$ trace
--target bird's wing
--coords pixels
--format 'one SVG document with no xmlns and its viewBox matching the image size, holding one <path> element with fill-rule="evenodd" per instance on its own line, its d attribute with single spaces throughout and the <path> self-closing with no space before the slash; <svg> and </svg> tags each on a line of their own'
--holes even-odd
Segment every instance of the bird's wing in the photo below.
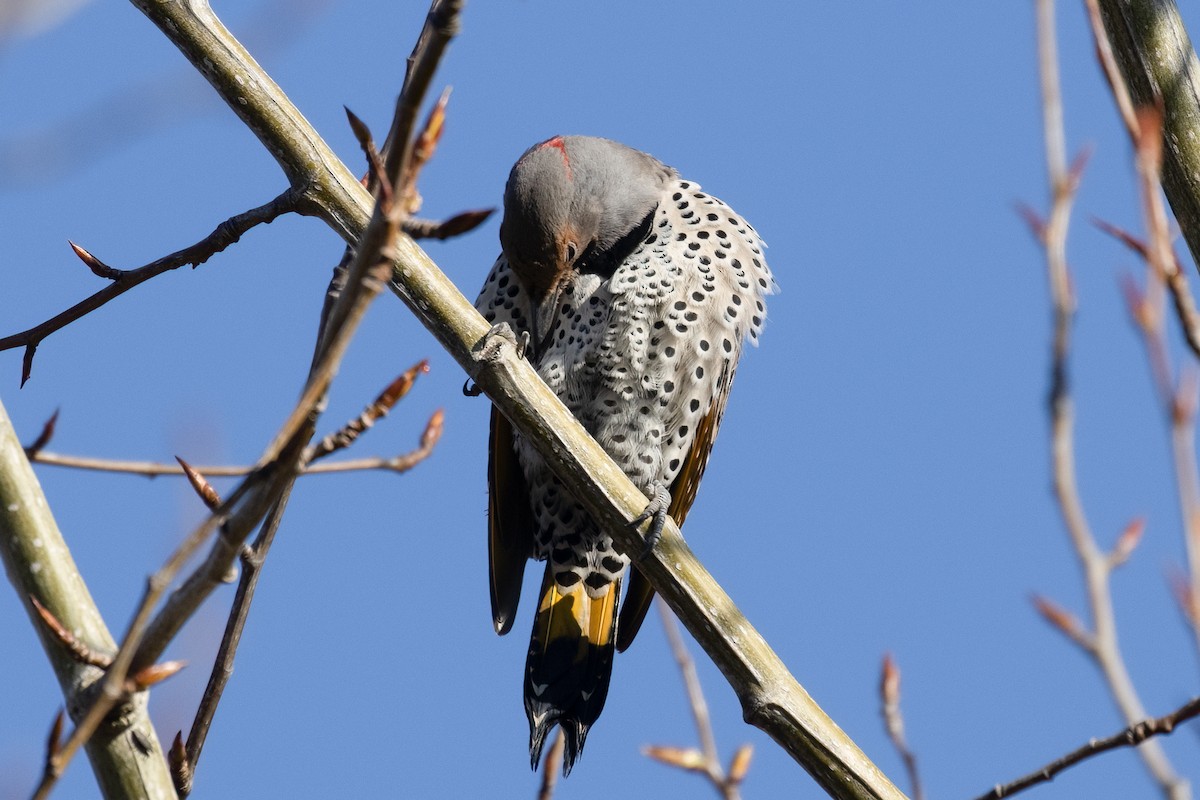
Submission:
<svg viewBox="0 0 1200 800">
<path fill-rule="evenodd" d="M 488 516 L 489 576 L 493 621 L 497 633 L 504 634 L 510 629 L 518 606 L 525 564 L 532 553 L 535 530 L 525 478 L 513 446 L 513 429 L 508 420 L 493 405 L 490 422 L 488 478 Z M 493 324 L 508 323 L 519 333 L 528 329 L 530 319 L 529 300 L 502 255 L 494 264 L 475 303 L 477 309 Z"/>
<path fill-rule="evenodd" d="M 534 536 L 534 522 L 529 502 L 529 492 L 513 444 L 513 431 L 510 423 L 494 406 L 491 412 L 488 477 L 488 520 L 489 572 L 493 621 L 497 633 L 503 635 L 511 628 L 519 601 L 525 565 L 532 553 Z"/>
</svg>

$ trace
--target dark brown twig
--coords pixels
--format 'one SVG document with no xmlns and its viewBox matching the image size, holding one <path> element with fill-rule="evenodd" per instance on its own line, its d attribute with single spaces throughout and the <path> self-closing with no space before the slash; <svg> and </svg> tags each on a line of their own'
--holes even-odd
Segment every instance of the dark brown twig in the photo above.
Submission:
<svg viewBox="0 0 1200 800">
<path fill-rule="evenodd" d="M 1122 747 L 1140 745 L 1152 737 L 1171 733 L 1181 724 L 1200 715 L 1200 697 L 1196 697 L 1171 713 L 1155 719 L 1148 719 L 1130 726 L 1111 736 L 1101 739 L 1094 739 L 1064 756 L 1012 782 L 994 787 L 991 791 L 977 798 L 977 800 L 1001 800 L 1038 784 L 1052 780 L 1058 773 L 1093 756 Z"/>
<path fill-rule="evenodd" d="M 881 670 L 880 690 L 881 712 L 888 736 L 903 762 L 910 781 L 913 800 L 923 800 L 924 794 L 915 755 L 907 743 L 904 731 L 904 723 L 900 705 L 900 671 L 890 654 L 885 654 Z"/>
<path fill-rule="evenodd" d="M 284 214 L 296 210 L 298 195 L 290 189 L 268 203 L 225 220 L 210 234 L 195 244 L 135 269 L 117 270 L 101 262 L 83 248 L 70 243 L 76 254 L 96 274 L 112 281 L 108 286 L 43 323 L 21 332 L 0 339 L 0 351 L 20 347 L 25 347 L 21 384 L 25 384 L 31 375 L 33 356 L 38 346 L 45 338 L 140 284 L 163 273 L 186 265 L 197 266 L 239 240 L 242 235 L 257 225 L 269 223 Z"/>
</svg>

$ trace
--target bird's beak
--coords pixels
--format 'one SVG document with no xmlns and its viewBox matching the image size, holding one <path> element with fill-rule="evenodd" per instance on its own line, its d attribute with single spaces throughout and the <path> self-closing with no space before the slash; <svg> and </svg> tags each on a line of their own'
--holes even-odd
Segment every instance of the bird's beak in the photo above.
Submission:
<svg viewBox="0 0 1200 800">
<path fill-rule="evenodd" d="M 536 352 L 543 352 L 555 332 L 560 315 L 559 311 L 563 296 L 570 288 L 574 275 L 573 271 L 569 268 L 557 270 L 550 285 L 535 309 L 534 332 L 534 340 L 537 345 Z"/>
</svg>

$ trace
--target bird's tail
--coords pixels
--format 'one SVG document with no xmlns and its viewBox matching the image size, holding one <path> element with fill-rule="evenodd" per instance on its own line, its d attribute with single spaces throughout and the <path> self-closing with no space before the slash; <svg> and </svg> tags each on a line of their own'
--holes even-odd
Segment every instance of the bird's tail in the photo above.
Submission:
<svg viewBox="0 0 1200 800">
<path fill-rule="evenodd" d="M 614 652 L 620 579 L 609 585 L 605 594 L 596 598 L 589 597 L 583 580 L 566 589 L 553 579 L 551 563 L 547 563 L 527 659 L 524 689 L 525 706 L 530 725 L 530 751 L 532 767 L 536 770 L 546 735 L 556 723 L 565 735 L 564 775 L 568 774 L 582 749 L 589 729 L 603 710 L 610 681 Z"/>
</svg>

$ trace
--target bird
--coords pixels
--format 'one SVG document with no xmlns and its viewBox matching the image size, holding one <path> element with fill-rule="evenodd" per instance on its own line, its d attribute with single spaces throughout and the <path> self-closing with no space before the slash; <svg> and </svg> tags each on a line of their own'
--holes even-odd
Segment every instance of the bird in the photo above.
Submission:
<svg viewBox="0 0 1200 800">
<path fill-rule="evenodd" d="M 718 429 L 745 340 L 756 345 L 766 316 L 765 297 L 777 291 L 756 230 L 730 207 L 649 154 L 605 138 L 556 135 L 529 148 L 515 163 L 505 185 L 500 253 L 484 283 L 475 307 L 496 329 L 506 327 L 522 341 L 524 353 L 541 378 L 651 502 L 637 522 L 653 516 L 650 544 L 668 514 L 681 526 L 694 499 Z M 630 559 L 551 472 L 532 444 L 493 405 L 490 422 L 488 478 L 489 575 L 494 629 L 503 636 L 513 624 L 528 559 L 546 561 L 524 675 L 524 703 L 529 722 L 531 766 L 536 770 L 547 733 L 557 724 L 565 736 L 563 775 L 569 774 L 606 702 L 615 650 L 624 651 L 635 638 L 654 591 Z"/>
</svg>

